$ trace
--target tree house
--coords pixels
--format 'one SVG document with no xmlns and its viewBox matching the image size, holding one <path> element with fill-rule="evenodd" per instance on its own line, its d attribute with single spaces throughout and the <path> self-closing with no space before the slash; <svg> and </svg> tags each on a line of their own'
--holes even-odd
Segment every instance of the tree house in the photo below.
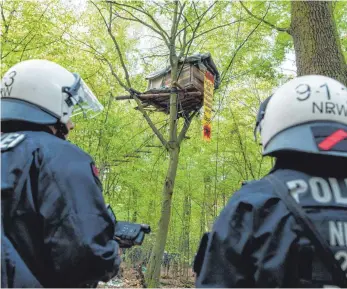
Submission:
<svg viewBox="0 0 347 289">
<path fill-rule="evenodd" d="M 203 104 L 204 92 L 204 82 L 206 70 L 208 71 L 214 76 L 214 89 L 218 88 L 220 81 L 219 73 L 209 52 L 204 54 L 195 54 L 179 62 L 178 71 L 179 76 L 177 82 L 179 87 L 178 90 L 178 111 L 179 115 L 183 113 L 188 113 L 192 111 L 200 109 Z M 147 90 L 142 94 L 140 98 L 144 106 L 153 110 L 160 111 L 168 114 L 170 109 L 170 91 L 172 82 L 171 77 L 171 67 L 167 67 L 167 68 L 157 71 L 147 76 L 148 83 Z"/>
<path fill-rule="evenodd" d="M 206 71 L 210 72 L 213 76 L 214 80 L 214 89 L 218 89 L 220 82 L 220 75 L 209 52 L 204 54 L 195 54 L 180 61 L 178 67 L 178 111 L 178 116 L 200 109 L 203 105 L 204 93 L 204 84 Z M 170 109 L 170 93 L 172 81 L 171 78 L 171 68 L 170 66 L 160 70 L 156 71 L 147 76 L 146 79 L 148 83 L 146 91 L 138 95 L 138 96 L 145 110 L 164 112 L 169 115 Z M 129 99 L 129 97 L 118 97 L 115 99 Z"/>
</svg>

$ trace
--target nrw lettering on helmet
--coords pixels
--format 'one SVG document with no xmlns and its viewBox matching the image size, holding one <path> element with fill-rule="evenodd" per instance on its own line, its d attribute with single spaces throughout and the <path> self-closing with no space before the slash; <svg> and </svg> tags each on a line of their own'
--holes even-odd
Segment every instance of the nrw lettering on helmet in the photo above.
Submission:
<svg viewBox="0 0 347 289">
<path fill-rule="evenodd" d="M 342 116 L 347 116 L 347 108 L 345 104 L 341 104 L 330 102 L 321 102 L 317 103 L 313 101 L 312 104 L 312 113 L 331 114 Z"/>
<path fill-rule="evenodd" d="M 326 76 L 318 75 L 307 75 L 295 78 L 289 81 L 277 89 L 270 98 L 267 99 L 261 107 L 258 114 L 256 127 L 260 133 L 263 150 L 263 155 L 274 155 L 287 151 L 303 152 L 314 154 L 332 154 L 347 157 L 346 138 L 339 138 L 343 135 L 338 133 L 339 139 L 338 143 L 330 139 L 332 146 L 326 146 L 327 142 L 323 143 L 323 148 L 317 146 L 323 140 L 322 137 L 327 137 L 335 131 L 341 129 L 347 132 L 347 88 L 341 83 L 336 80 Z M 313 134 L 312 129 L 317 125 L 322 126 L 322 130 L 317 136 Z M 333 127 L 336 128 L 327 135 L 325 130 Z"/>
<path fill-rule="evenodd" d="M 328 100 L 332 99 L 328 83 L 324 83 L 318 87 L 322 89 L 315 89 L 315 93 L 319 94 L 321 93 L 326 95 L 328 101 L 322 101 L 318 102 L 314 101 L 312 103 L 312 113 L 336 114 L 340 116 L 342 115 L 347 116 L 347 107 L 345 104 L 335 103 Z M 309 84 L 301 84 L 296 87 L 296 91 L 299 95 L 297 98 L 298 101 L 305 101 L 309 99 L 311 95 L 311 88 Z M 345 90 L 343 86 L 340 90 Z"/>
</svg>

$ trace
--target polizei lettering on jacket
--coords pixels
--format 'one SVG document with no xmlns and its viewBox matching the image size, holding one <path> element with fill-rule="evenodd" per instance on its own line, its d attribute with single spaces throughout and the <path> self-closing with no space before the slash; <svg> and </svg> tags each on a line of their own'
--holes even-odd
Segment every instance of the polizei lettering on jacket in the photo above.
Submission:
<svg viewBox="0 0 347 289">
<path fill-rule="evenodd" d="M 335 178 L 310 177 L 307 181 L 303 179 L 298 179 L 290 181 L 286 183 L 293 198 L 299 203 L 301 198 L 310 192 L 310 194 L 313 200 L 320 204 L 327 204 L 347 206 L 347 178 L 339 181 Z M 332 247 L 337 247 L 341 249 L 334 253 L 335 259 L 340 262 L 341 269 L 345 272 L 347 272 L 347 222 L 343 221 L 329 220 L 329 245 Z M 322 287 L 334 287 L 329 285 Z"/>
<path fill-rule="evenodd" d="M 313 199 L 318 203 L 322 204 L 326 204 L 332 202 L 339 205 L 347 205 L 347 178 L 340 182 L 340 184 L 336 178 L 330 178 L 326 179 L 319 177 L 312 177 L 307 181 L 300 179 L 294 180 L 287 182 L 287 185 L 293 198 L 300 204 L 300 198 L 308 192 L 310 192 Z"/>
<path fill-rule="evenodd" d="M 347 247 L 347 222 L 337 221 L 329 221 L 329 242 L 330 246 Z M 344 250 L 340 250 L 335 253 L 335 259 L 339 261 L 341 267 L 344 272 L 347 272 L 347 251 L 346 249 Z"/>
</svg>

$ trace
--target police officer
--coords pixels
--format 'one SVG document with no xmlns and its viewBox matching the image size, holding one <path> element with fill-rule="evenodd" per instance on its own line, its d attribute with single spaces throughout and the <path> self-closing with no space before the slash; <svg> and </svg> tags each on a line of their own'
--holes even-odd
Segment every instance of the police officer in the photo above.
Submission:
<svg viewBox="0 0 347 289">
<path fill-rule="evenodd" d="M 338 261 L 337 268 L 347 272 L 347 88 L 336 80 L 323 76 L 309 75 L 296 78 L 283 85 L 261 105 L 256 126 L 260 133 L 264 155 L 276 157 L 275 165 L 269 174 L 280 180 L 286 193 L 290 195 L 302 209 L 326 243 L 334 262 Z M 284 201 L 275 193 L 273 184 L 266 177 L 256 181 L 249 182 L 233 195 L 217 219 L 208 237 L 206 249 L 199 251 L 201 261 L 198 267 L 197 287 L 319 287 L 337 285 L 332 276 L 332 265 L 322 258 L 304 226 L 294 215 Z"/>
<path fill-rule="evenodd" d="M 73 128 L 71 117 L 81 112 L 84 116 L 97 113 L 104 108 L 78 74 L 72 73 L 55 63 L 44 60 L 28 60 L 15 65 L 4 75 L 1 85 L 1 151 L 2 226 L 6 237 L 20 257 L 35 278 L 43 287 L 78 287 L 95 286 L 99 280 L 107 281 L 117 273 L 119 266 L 118 243 L 113 240 L 114 224 L 107 212 L 102 193 L 102 187 L 92 159 L 88 154 L 66 140 L 69 130 Z M 6 274 L 2 278 L 2 284 L 19 284 L 14 281 L 8 282 Z M 20 284 L 24 287 L 31 287 L 34 283 L 27 284 Z M 2 255 L 2 264 L 7 262 Z M 21 267 L 12 269 L 20 271 Z"/>
</svg>

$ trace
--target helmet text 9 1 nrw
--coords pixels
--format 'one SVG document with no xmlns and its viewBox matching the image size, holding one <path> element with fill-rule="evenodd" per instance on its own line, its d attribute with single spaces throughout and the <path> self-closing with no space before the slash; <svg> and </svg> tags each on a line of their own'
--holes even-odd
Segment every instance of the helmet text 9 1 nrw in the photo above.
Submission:
<svg viewBox="0 0 347 289">
<path fill-rule="evenodd" d="M 319 75 L 308 75 L 295 78 L 282 86 L 271 96 L 263 102 L 258 113 L 256 128 L 260 132 L 264 155 L 276 155 L 281 152 L 293 151 L 300 152 L 331 155 L 347 157 L 347 88 L 341 83 L 328 77 Z"/>
</svg>

